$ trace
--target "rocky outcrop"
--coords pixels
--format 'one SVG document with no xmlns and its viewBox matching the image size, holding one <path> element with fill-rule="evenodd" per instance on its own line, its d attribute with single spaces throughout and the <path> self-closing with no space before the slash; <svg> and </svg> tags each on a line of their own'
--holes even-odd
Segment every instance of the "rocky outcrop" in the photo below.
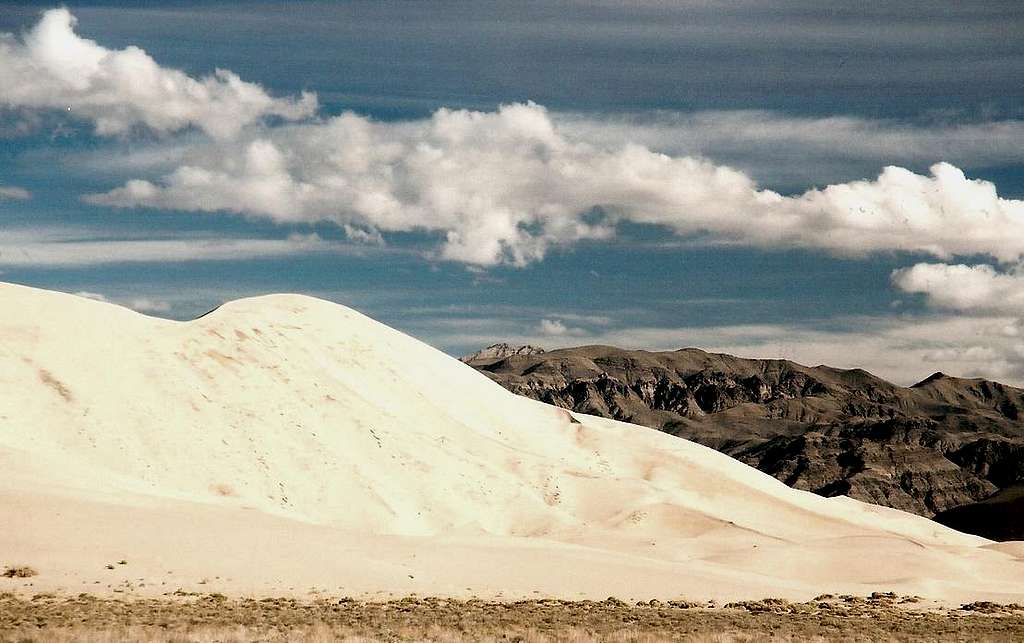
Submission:
<svg viewBox="0 0 1024 643">
<path fill-rule="evenodd" d="M 603 346 L 588 346 L 540 353 L 483 354 L 463 359 L 511 391 L 568 409 L 641 424 L 708 445 L 756 467 L 795 487 L 828 496 L 843 495 L 928 516 L 986 499 L 1001 489 L 1024 480 L 1024 390 L 989 381 L 957 378 L 938 373 L 911 387 L 900 387 L 859 369 L 845 370 L 823 366 L 809 367 L 784 360 L 745 359 L 691 349 L 668 352 L 629 351 Z"/>
<path fill-rule="evenodd" d="M 477 365 L 488 364 L 498 360 L 513 356 L 522 356 L 539 355 L 545 353 L 544 349 L 528 345 L 513 345 L 506 343 L 497 343 L 468 355 L 459 358 L 460 361 Z"/>
<path fill-rule="evenodd" d="M 827 496 L 842 495 L 927 516 L 986 497 L 998 489 L 992 482 L 949 459 L 947 449 L 954 445 L 931 420 L 901 418 L 879 421 L 853 422 L 811 427 L 798 436 L 779 436 L 753 448 L 733 453 L 735 457 L 768 473 L 794 487 Z"/>
</svg>

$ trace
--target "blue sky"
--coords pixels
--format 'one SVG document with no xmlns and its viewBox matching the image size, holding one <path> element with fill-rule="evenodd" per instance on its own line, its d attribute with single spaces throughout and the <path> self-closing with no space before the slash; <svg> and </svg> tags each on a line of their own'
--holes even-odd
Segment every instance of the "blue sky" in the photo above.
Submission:
<svg viewBox="0 0 1024 643">
<path fill-rule="evenodd" d="M 65 4 L 0 3 L 0 197 L 0 271 L 4 280 L 105 298 L 156 315 L 186 320 L 232 298 L 269 292 L 302 292 L 342 302 L 456 355 L 502 339 L 551 347 L 598 342 L 660 350 L 687 346 L 871 370 L 905 384 L 937 370 L 1024 384 L 1024 9 L 1016 2 L 959 3 L 905 2 L 865 10 L 837 2 L 703 2 L 487 3 L 341 2 L 332 3 L 90 2 Z"/>
</svg>

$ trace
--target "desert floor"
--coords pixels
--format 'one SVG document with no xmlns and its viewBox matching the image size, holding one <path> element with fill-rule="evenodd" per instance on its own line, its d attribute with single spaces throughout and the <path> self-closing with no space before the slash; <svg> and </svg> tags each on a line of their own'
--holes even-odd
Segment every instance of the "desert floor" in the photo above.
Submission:
<svg viewBox="0 0 1024 643">
<path fill-rule="evenodd" d="M 935 609 L 909 596 L 884 593 L 866 597 L 826 595 L 802 604 L 776 599 L 722 605 L 681 601 L 629 604 L 612 598 L 604 601 L 567 601 L 548 599 L 502 602 L 411 597 L 375 602 L 325 596 L 304 601 L 289 598 L 231 599 L 219 594 L 194 594 L 181 592 L 158 599 L 102 599 L 84 593 L 77 596 L 25 595 L 9 592 L 0 594 L 0 643 L 69 642 L 93 643 L 119 641 L 159 642 L 408 641 L 518 641 L 522 642 L 573 641 L 653 642 L 658 641 L 1020 641 L 1024 635 L 1024 606 L 977 603 L 954 609 Z"/>
</svg>

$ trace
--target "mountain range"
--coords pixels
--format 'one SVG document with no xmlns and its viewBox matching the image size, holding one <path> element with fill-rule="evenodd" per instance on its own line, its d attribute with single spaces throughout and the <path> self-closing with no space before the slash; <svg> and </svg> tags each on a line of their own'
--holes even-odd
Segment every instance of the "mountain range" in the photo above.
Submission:
<svg viewBox="0 0 1024 643">
<path fill-rule="evenodd" d="M 747 359 L 688 348 L 667 352 L 625 350 L 607 346 L 586 346 L 549 351 L 498 344 L 462 359 L 510 391 L 563 408 L 642 425 L 709 446 L 769 474 L 791 486 L 826 496 L 845 496 L 946 521 L 955 521 L 958 529 L 1002 539 L 1024 539 L 1021 522 L 995 517 L 1008 506 L 999 493 L 1024 480 L 1024 390 L 982 379 L 965 379 L 937 373 L 910 387 L 898 386 L 860 369 L 845 370 L 824 366 L 807 367 L 787 360 Z M 962 516 L 985 514 L 986 520 L 964 521 Z M 958 509 L 982 502 L 968 514 Z"/>
</svg>

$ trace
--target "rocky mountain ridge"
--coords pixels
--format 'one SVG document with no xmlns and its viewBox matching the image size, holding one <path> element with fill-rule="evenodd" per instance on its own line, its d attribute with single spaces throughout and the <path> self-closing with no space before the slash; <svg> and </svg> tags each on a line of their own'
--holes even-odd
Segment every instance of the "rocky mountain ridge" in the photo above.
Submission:
<svg viewBox="0 0 1024 643">
<path fill-rule="evenodd" d="M 496 343 L 473 353 L 459 358 L 461 362 L 478 364 L 489 363 L 512 356 L 523 355 L 536 355 L 545 353 L 544 349 L 528 345 L 513 345 L 506 343 Z"/>
<path fill-rule="evenodd" d="M 758 468 L 793 486 L 827 496 L 843 495 L 932 517 L 959 506 L 980 501 L 1024 479 L 1024 390 L 981 379 L 964 379 L 937 373 L 910 387 L 900 387 L 860 369 L 845 370 L 822 366 L 809 367 L 785 360 L 746 359 L 688 348 L 670 352 L 629 351 L 605 346 L 587 346 L 530 354 L 510 353 L 504 357 L 463 359 L 511 391 L 565 408 L 640 424 L 705 444 Z"/>
</svg>

